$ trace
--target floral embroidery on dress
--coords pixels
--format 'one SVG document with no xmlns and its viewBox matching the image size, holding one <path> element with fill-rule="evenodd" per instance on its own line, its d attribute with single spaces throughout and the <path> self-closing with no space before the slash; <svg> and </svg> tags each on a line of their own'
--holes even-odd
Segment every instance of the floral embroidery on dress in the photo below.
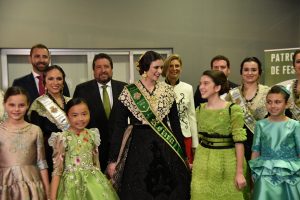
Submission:
<svg viewBox="0 0 300 200">
<path fill-rule="evenodd" d="M 161 120 L 165 118 L 169 113 L 176 96 L 174 92 L 173 87 L 163 82 L 159 82 L 155 85 L 155 89 L 152 94 L 149 93 L 146 88 L 142 85 L 140 81 L 139 81 L 135 83 L 145 98 L 149 101 L 149 105 L 150 105 L 154 113 L 157 113 L 157 117 Z M 125 88 L 124 88 L 119 97 L 119 99 L 131 112 L 137 119 L 141 121 L 145 124 L 147 124 L 147 123 L 143 116 L 139 111 L 139 110 L 132 99 L 127 89 Z"/>
<path fill-rule="evenodd" d="M 179 119 L 182 124 L 184 124 L 184 125 L 187 130 L 189 126 L 188 127 L 189 123 L 188 120 L 188 116 L 186 116 L 188 108 L 185 102 L 185 100 L 186 98 L 184 93 L 180 93 L 177 97 L 177 104 Z"/>
<path fill-rule="evenodd" d="M 59 129 L 63 130 L 64 127 L 57 123 L 57 122 L 53 117 L 41 103 L 37 100 L 35 100 L 31 105 L 27 113 L 27 114 L 30 120 L 31 112 L 33 111 L 37 112 L 39 115 L 46 118 L 51 122 L 56 125 Z M 65 100 L 66 104 L 71 98 L 69 97 L 63 96 Z"/>
</svg>

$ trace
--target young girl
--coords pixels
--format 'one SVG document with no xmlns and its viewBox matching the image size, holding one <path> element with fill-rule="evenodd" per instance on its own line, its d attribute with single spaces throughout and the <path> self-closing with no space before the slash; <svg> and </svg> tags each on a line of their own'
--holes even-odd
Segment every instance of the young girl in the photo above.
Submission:
<svg viewBox="0 0 300 200">
<path fill-rule="evenodd" d="M 26 91 L 19 87 L 9 87 L 4 96 L 4 107 L 7 114 L 7 119 L 0 124 L 0 196 L 1 200 L 12 199 L 16 200 L 19 199 L 23 199 L 44 200 L 49 192 L 49 184 L 47 167 L 47 163 L 45 159 L 44 145 L 43 140 L 43 135 L 39 127 L 24 121 L 24 117 L 29 105 L 29 99 Z"/>
<path fill-rule="evenodd" d="M 266 107 L 269 113 L 269 117 L 259 121 L 256 124 L 252 150 L 252 160 L 248 161 L 252 171 L 254 182 L 253 200 L 280 200 L 282 199 L 291 200 L 300 199 L 300 123 L 285 116 L 284 114 L 288 104 L 289 95 L 289 91 L 282 86 L 275 85 L 271 89 L 266 96 Z"/>
<path fill-rule="evenodd" d="M 97 148 L 100 144 L 100 135 L 97 129 L 85 129 L 90 119 L 89 109 L 85 101 L 79 98 L 75 98 L 68 102 L 65 108 L 70 125 L 69 129 L 63 132 L 53 133 L 52 134 L 49 140 L 49 145 L 53 147 L 53 162 L 54 170 L 52 174 L 51 191 L 51 200 L 59 199 L 86 200 L 106 199 L 111 200 L 118 199 L 117 195 L 110 183 L 100 171 Z"/>
<path fill-rule="evenodd" d="M 201 96 L 209 101 L 200 105 L 196 110 L 196 117 L 198 125 L 199 139 L 200 146 L 197 147 L 193 164 L 191 190 L 191 199 L 222 200 L 240 200 L 246 198 L 244 195 L 246 185 L 245 172 L 246 163 L 244 157 L 244 147 L 242 142 L 246 140 L 246 133 L 243 127 L 243 113 L 240 106 L 224 101 L 220 97 L 227 89 L 227 79 L 223 72 L 217 71 L 205 71 L 200 80 L 200 88 Z"/>
</svg>

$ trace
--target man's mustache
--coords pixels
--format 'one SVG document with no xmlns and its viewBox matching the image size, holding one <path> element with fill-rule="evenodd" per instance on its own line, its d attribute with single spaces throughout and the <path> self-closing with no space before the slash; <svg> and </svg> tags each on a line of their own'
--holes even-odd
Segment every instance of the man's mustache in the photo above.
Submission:
<svg viewBox="0 0 300 200">
<path fill-rule="evenodd" d="M 48 66 L 48 63 L 44 62 L 38 62 L 37 65 L 44 64 L 42 65 Z"/>
</svg>

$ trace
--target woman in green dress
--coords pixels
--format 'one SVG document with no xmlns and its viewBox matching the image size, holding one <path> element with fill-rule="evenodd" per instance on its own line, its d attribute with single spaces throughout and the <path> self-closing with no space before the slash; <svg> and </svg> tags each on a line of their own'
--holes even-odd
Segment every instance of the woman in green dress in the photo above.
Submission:
<svg viewBox="0 0 300 200">
<path fill-rule="evenodd" d="M 246 133 L 243 127 L 243 112 L 240 106 L 224 101 L 220 97 L 227 89 L 227 79 L 223 72 L 215 71 L 205 71 L 200 80 L 200 91 L 203 98 L 205 98 L 209 101 L 200 105 L 196 110 L 196 116 L 198 125 L 199 139 L 200 144 L 196 149 L 192 172 L 191 195 L 191 199 L 224 200 L 228 199 L 233 200 L 248 199 L 244 193 L 247 186 L 245 175 L 245 171 L 246 163 L 244 157 L 244 147 L 243 143 L 246 139 Z"/>
</svg>

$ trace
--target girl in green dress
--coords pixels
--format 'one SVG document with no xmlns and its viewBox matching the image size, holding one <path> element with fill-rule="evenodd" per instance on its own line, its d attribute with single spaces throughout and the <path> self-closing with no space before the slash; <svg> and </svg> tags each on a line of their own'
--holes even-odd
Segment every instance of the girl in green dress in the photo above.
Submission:
<svg viewBox="0 0 300 200">
<path fill-rule="evenodd" d="M 112 200 L 119 199 L 111 184 L 102 173 L 99 166 L 98 147 L 100 144 L 100 135 L 98 129 L 85 129 L 90 119 L 89 109 L 85 101 L 79 98 L 76 98 L 69 101 L 66 106 L 66 111 L 70 125 L 69 129 L 65 131 L 57 133 L 52 133 L 52 134 L 49 140 L 49 145 L 52 146 L 54 151 L 53 156 L 53 162 L 54 170 L 52 174 L 51 191 L 51 200 L 61 199 L 62 200 Z"/>
<path fill-rule="evenodd" d="M 246 163 L 244 157 L 244 147 L 243 143 L 246 139 L 246 133 L 243 127 L 243 112 L 240 106 L 225 101 L 220 98 L 220 95 L 227 91 L 227 79 L 223 72 L 217 71 L 205 71 L 200 80 L 200 90 L 202 97 L 209 101 L 200 105 L 196 110 L 196 114 L 200 145 L 196 149 L 192 172 L 191 195 L 191 199 L 220 200 L 235 200 L 248 199 L 244 193 L 246 185 L 245 172 Z"/>
<path fill-rule="evenodd" d="M 256 124 L 252 150 L 252 160 L 248 161 L 251 169 L 254 181 L 254 186 L 253 199 L 256 200 L 282 200 L 280 199 L 291 200 L 300 199 L 300 125 L 299 121 L 291 119 L 284 115 L 286 107 L 288 107 L 289 91 L 282 86 L 276 85 L 271 88 L 266 97 L 266 107 L 269 113 L 269 117 L 259 121 Z"/>
</svg>

